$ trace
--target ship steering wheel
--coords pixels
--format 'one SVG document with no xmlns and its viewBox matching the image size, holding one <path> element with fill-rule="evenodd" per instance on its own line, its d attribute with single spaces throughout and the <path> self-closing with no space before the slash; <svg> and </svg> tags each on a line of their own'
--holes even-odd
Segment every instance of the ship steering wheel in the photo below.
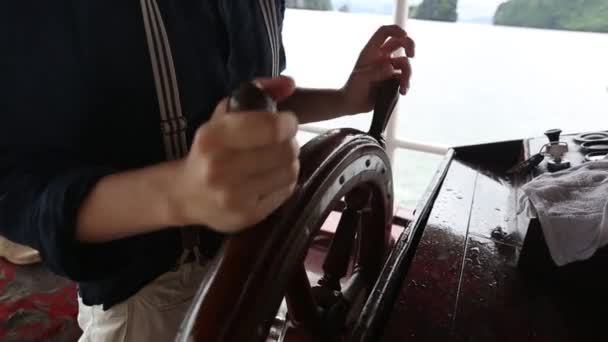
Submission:
<svg viewBox="0 0 608 342">
<path fill-rule="evenodd" d="M 398 80 L 387 80 L 374 87 L 376 102 L 371 128 L 367 133 L 352 129 L 331 130 L 310 141 L 302 147 L 300 155 L 301 169 L 297 187 L 291 198 L 268 218 L 249 230 L 227 238 L 217 256 L 213 259 L 179 331 L 177 341 L 251 341 L 255 342 L 272 341 L 298 342 L 303 341 L 356 341 L 363 327 L 361 314 L 388 255 L 393 211 L 393 188 L 390 162 L 385 150 L 383 132 L 397 101 L 399 84 Z M 304 265 L 305 258 L 314 254 L 314 246 L 324 242 L 327 248 L 322 265 L 322 276 L 315 284 L 311 284 Z M 230 102 L 244 109 L 259 109 L 260 105 L 268 104 L 268 98 L 261 99 L 252 85 L 243 85 Z M 331 211 L 343 211 L 331 242 L 320 229 Z M 277 311 L 284 314 L 277 317 Z"/>
</svg>

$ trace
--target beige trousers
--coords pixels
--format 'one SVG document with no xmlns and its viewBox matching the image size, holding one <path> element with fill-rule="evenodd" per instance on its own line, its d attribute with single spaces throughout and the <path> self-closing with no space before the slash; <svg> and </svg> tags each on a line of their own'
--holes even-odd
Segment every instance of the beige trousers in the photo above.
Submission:
<svg viewBox="0 0 608 342">
<path fill-rule="evenodd" d="M 207 267 L 193 262 L 181 266 L 177 271 L 165 273 L 127 300 L 104 311 L 101 305 L 91 306 L 84 305 L 79 297 L 79 307 L 78 322 L 84 333 L 78 342 L 157 342 L 174 341 L 177 331 L 206 271 Z"/>
<path fill-rule="evenodd" d="M 4 257 L 10 262 L 17 265 L 24 265 L 36 263 L 40 261 L 40 256 L 39 252 L 29 247 L 15 243 L 1 236 L 0 237 L 0 257 Z"/>
</svg>

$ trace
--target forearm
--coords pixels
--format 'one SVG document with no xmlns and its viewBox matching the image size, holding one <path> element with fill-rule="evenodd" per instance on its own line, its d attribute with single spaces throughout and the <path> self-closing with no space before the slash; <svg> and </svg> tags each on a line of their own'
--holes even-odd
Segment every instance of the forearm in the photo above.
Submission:
<svg viewBox="0 0 608 342">
<path fill-rule="evenodd" d="M 95 186 L 81 205 L 78 215 L 76 234 L 77 239 L 84 242 L 103 242 L 156 231 L 173 225 L 169 201 L 169 191 L 174 177 L 176 162 L 169 162 L 137 170 L 119 173 L 102 178 Z"/>
<path fill-rule="evenodd" d="M 294 94 L 279 104 L 279 109 L 291 111 L 295 112 L 300 122 L 305 123 L 315 122 L 333 119 L 345 115 L 351 114 L 346 105 L 345 97 L 342 90 L 326 89 L 314 89 L 298 88 Z"/>
</svg>

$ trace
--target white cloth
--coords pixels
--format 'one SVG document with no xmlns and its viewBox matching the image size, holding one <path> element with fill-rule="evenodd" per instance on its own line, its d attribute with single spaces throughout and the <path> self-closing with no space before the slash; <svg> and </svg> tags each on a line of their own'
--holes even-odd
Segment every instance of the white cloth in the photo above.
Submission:
<svg viewBox="0 0 608 342">
<path fill-rule="evenodd" d="M 529 182 L 523 188 L 522 204 L 529 209 L 531 214 L 539 219 L 552 258 L 558 266 L 590 258 L 598 249 L 608 243 L 608 160 L 590 162 L 555 173 L 546 173 Z"/>
<path fill-rule="evenodd" d="M 188 263 L 183 265 L 175 272 L 167 272 L 146 286 L 131 298 L 104 311 L 101 305 L 87 306 L 78 298 L 79 305 L 78 322 L 83 332 L 78 342 L 174 342 L 178 329 L 207 270 L 207 266 L 203 267 L 196 263 Z"/>
</svg>

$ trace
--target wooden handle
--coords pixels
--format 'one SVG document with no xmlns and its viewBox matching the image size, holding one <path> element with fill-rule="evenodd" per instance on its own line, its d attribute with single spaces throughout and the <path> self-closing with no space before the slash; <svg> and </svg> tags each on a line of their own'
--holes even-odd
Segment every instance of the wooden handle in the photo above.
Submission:
<svg viewBox="0 0 608 342">
<path fill-rule="evenodd" d="M 258 84 L 254 82 L 244 82 L 232 94 L 228 103 L 228 112 L 253 111 L 261 111 L 276 112 L 276 103 L 270 96 L 266 94 L 262 87 Z"/>
<path fill-rule="evenodd" d="M 379 140 L 383 140 L 382 135 L 398 101 L 400 83 L 399 79 L 390 79 L 378 83 L 374 90 L 375 94 L 375 104 L 372 122 L 370 129 L 368 133 L 373 137 Z"/>
</svg>

